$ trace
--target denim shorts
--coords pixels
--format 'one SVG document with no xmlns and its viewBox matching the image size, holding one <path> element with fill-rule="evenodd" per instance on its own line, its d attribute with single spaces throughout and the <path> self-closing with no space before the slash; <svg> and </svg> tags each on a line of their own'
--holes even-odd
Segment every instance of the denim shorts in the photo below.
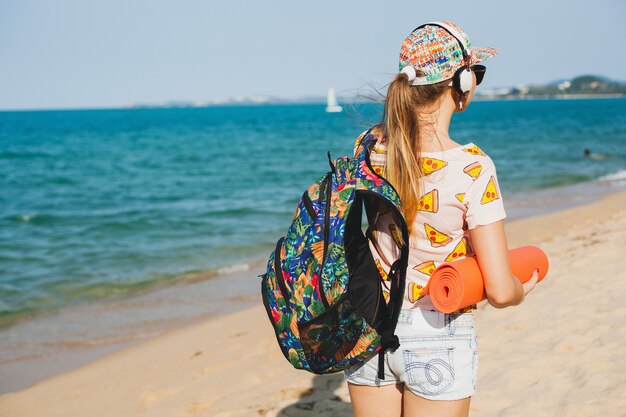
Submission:
<svg viewBox="0 0 626 417">
<path fill-rule="evenodd" d="M 378 379 L 378 354 L 362 364 L 355 365 L 344 371 L 347 381 L 358 385 L 379 386 L 403 383 L 405 387 L 418 396 L 433 400 L 455 400 L 465 398 L 475 394 L 478 367 L 477 340 L 474 324 L 474 313 L 448 314 L 429 310 L 413 309 L 401 311 L 395 333 L 400 341 L 400 347 L 394 351 L 388 351 L 385 355 L 384 380 Z"/>
</svg>

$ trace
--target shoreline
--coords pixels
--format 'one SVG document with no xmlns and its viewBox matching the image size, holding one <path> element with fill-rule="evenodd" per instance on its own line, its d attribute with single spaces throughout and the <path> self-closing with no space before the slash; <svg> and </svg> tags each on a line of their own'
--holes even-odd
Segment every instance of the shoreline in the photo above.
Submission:
<svg viewBox="0 0 626 417">
<path fill-rule="evenodd" d="M 626 236 L 626 190 L 606 195 L 598 202 L 513 221 L 506 225 L 509 247 L 532 244 L 541 246 L 550 257 L 550 275 L 522 305 L 499 311 L 482 302 L 477 312 L 480 359 L 478 389 L 471 406 L 472 416 L 494 416 L 506 408 L 507 415 L 618 416 L 626 401 L 618 392 L 623 388 L 626 363 L 616 359 L 626 354 L 626 325 L 621 318 L 626 311 L 620 301 L 626 282 L 621 266 L 621 243 Z M 140 415 L 163 416 L 196 414 L 222 416 L 287 416 L 298 410 L 303 415 L 351 415 L 345 384 L 340 374 L 320 376 L 294 370 L 280 353 L 263 308 L 258 299 L 254 306 L 215 318 L 209 317 L 190 325 L 168 331 L 161 335 L 93 361 L 82 367 L 45 380 L 25 390 L 0 396 L 0 416 L 18 417 L 27 415 L 68 416 Z M 246 401 L 241 401 L 242 392 L 246 393 Z M 582 307 L 587 314 L 577 314 Z"/>
<path fill-rule="evenodd" d="M 264 261 L 251 262 L 249 268 L 199 281 L 185 281 L 162 286 L 111 300 L 103 300 L 64 308 L 60 310 L 46 313 L 0 330 L 0 336 L 7 341 L 0 351 L 0 395 L 25 389 L 39 382 L 88 364 L 105 356 L 146 341 L 175 329 L 242 310 L 258 302 L 258 281 L 249 279 L 256 276 L 256 266 L 262 269 Z M 558 192 L 553 189 L 535 190 L 530 197 L 526 193 L 524 199 L 509 199 L 507 209 L 507 228 L 513 229 L 510 239 L 510 246 L 516 246 L 514 237 L 521 232 L 516 229 L 518 222 L 570 210 L 576 210 L 619 195 L 625 195 L 626 186 L 602 186 L 595 181 L 592 188 L 590 183 L 574 184 L 560 188 Z M 538 209 L 535 204 L 536 200 L 545 203 Z M 560 199 L 565 195 L 570 195 L 569 199 Z M 92 324 L 93 320 L 97 321 L 97 327 Z"/>
<path fill-rule="evenodd" d="M 223 275 L 202 281 L 180 283 L 160 287 L 138 294 L 132 294 L 112 300 L 104 300 L 67 307 L 40 315 L 0 330 L 0 336 L 5 341 L 0 347 L 0 396 L 27 388 L 41 381 L 71 371 L 108 355 L 144 342 L 178 328 L 185 327 L 206 319 L 212 319 L 247 308 L 257 302 L 252 290 L 241 295 L 240 289 L 249 285 L 251 269 Z"/>
</svg>

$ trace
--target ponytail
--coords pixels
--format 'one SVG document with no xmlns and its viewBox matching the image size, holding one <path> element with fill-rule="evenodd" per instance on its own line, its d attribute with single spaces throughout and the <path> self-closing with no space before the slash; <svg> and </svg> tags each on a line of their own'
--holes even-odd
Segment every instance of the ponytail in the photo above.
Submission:
<svg viewBox="0 0 626 417">
<path fill-rule="evenodd" d="M 413 232 L 412 225 L 417 215 L 419 207 L 420 189 L 420 179 L 424 174 L 420 163 L 421 143 L 419 135 L 419 108 L 434 101 L 446 90 L 446 82 L 421 86 L 410 86 L 408 80 L 408 75 L 404 73 L 398 73 L 389 85 L 385 101 L 383 119 L 381 124 L 387 146 L 385 168 L 385 177 L 398 191 L 402 204 L 404 215 L 411 234 Z M 418 76 L 424 75 L 418 70 Z"/>
</svg>

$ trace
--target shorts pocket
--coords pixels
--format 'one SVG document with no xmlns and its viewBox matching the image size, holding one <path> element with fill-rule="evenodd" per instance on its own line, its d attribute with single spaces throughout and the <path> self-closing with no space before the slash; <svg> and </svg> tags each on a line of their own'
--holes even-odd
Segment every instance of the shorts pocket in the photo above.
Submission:
<svg viewBox="0 0 626 417">
<path fill-rule="evenodd" d="M 455 379 L 455 374 L 453 364 L 453 357 L 454 347 L 437 347 L 432 349 L 424 348 L 419 348 L 403 351 L 406 367 L 407 379 L 412 389 L 425 395 L 436 395 L 443 392 L 453 384 Z"/>
</svg>

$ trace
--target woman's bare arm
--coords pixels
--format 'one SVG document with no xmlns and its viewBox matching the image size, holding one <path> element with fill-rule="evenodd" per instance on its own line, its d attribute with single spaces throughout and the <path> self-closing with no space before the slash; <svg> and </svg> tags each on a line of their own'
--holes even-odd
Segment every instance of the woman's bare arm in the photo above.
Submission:
<svg viewBox="0 0 626 417">
<path fill-rule="evenodd" d="M 484 280 L 485 289 L 489 303 L 496 308 L 502 308 L 519 304 L 524 300 L 525 293 L 529 292 L 535 284 L 530 281 L 528 286 L 524 286 L 511 272 L 508 249 L 503 220 L 470 229 L 470 237 Z"/>
</svg>

